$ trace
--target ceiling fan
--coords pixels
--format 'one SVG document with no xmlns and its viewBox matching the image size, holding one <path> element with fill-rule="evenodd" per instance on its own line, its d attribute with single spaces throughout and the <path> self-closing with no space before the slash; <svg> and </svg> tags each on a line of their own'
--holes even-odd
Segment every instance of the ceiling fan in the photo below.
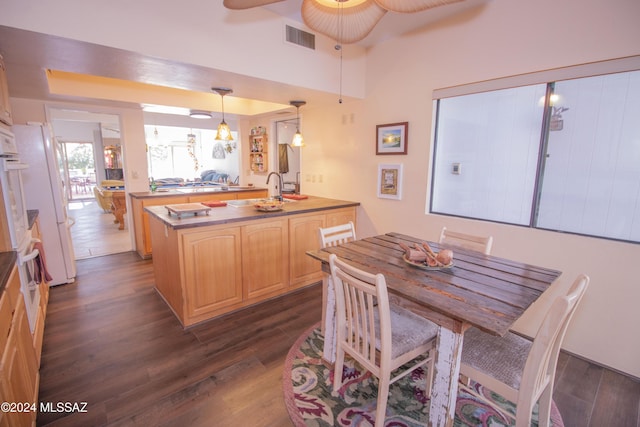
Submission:
<svg viewBox="0 0 640 427">
<path fill-rule="evenodd" d="M 340 44 L 355 43 L 365 38 L 388 11 L 403 13 L 413 13 L 439 6 L 457 2 L 463 0 L 302 0 L 301 13 L 303 20 L 308 27 L 318 32 L 334 39 Z M 229 9 L 239 10 L 252 8 L 280 2 L 285 0 L 223 0 L 224 6 Z"/>
</svg>

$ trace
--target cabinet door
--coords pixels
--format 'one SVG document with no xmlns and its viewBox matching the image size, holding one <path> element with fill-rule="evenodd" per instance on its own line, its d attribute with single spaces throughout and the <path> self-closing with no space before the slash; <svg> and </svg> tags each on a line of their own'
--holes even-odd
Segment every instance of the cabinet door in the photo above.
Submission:
<svg viewBox="0 0 640 427">
<path fill-rule="evenodd" d="M 243 286 L 245 299 L 250 299 L 281 291 L 287 287 L 288 279 L 288 222 L 286 218 L 267 222 L 263 222 L 242 227 Z"/>
<path fill-rule="evenodd" d="M 242 303 L 242 277 L 241 232 L 239 227 L 224 229 L 185 233 L 182 237 L 183 252 L 182 257 L 184 276 L 184 288 L 186 305 L 185 326 L 193 322 L 193 318 L 204 315 L 234 304 Z"/>
<path fill-rule="evenodd" d="M 36 387 L 38 374 L 36 364 L 34 350 L 32 346 L 31 336 L 23 300 L 19 300 L 15 310 L 9 334 L 2 357 L 1 389 L 3 397 L 9 399 L 10 402 L 35 404 L 37 395 Z M 29 412 L 5 413 L 9 425 L 33 425 L 37 411 Z"/>
<path fill-rule="evenodd" d="M 325 227 L 326 217 L 325 213 L 310 215 L 291 217 L 289 224 L 290 248 L 290 286 L 295 288 L 307 285 L 322 279 L 321 263 L 307 255 L 306 251 L 319 249 L 318 234 L 318 228 Z"/>
<path fill-rule="evenodd" d="M 330 227 L 347 223 L 350 221 L 354 223 L 354 227 L 356 222 L 356 217 L 355 208 L 345 208 L 343 209 L 339 209 L 328 212 L 326 216 L 326 227 Z"/>
</svg>

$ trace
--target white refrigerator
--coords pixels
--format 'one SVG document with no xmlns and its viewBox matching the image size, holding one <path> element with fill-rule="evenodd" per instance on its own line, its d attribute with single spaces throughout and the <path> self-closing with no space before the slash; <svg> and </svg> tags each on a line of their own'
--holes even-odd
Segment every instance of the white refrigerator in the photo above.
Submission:
<svg viewBox="0 0 640 427">
<path fill-rule="evenodd" d="M 74 282 L 76 275 L 76 265 L 70 229 L 73 223 L 68 216 L 68 208 L 59 167 L 59 153 L 57 144 L 48 125 L 36 124 L 16 125 L 12 127 L 21 161 L 30 166 L 22 172 L 26 207 L 30 210 L 38 210 L 47 270 L 52 278 L 50 285 L 57 285 Z"/>
</svg>

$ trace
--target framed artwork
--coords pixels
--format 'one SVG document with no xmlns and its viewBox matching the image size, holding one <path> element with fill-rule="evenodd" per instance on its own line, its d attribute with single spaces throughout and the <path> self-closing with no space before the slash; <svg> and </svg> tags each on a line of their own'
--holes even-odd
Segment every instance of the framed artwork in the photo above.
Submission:
<svg viewBox="0 0 640 427">
<path fill-rule="evenodd" d="M 408 122 L 401 122 L 403 123 L 398 123 L 379 125 L 376 126 L 376 155 L 399 154 L 407 154 L 408 138 Z"/>
<path fill-rule="evenodd" d="M 378 173 L 377 194 L 378 198 L 384 198 L 400 200 L 402 196 L 402 164 L 378 164 Z"/>
</svg>

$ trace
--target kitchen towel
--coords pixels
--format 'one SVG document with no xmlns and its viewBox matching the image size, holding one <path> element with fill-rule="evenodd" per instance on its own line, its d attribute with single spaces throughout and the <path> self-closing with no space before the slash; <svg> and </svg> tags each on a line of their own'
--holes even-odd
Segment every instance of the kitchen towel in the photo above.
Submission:
<svg viewBox="0 0 640 427">
<path fill-rule="evenodd" d="M 35 266 L 34 277 L 36 283 L 41 283 L 43 278 L 46 282 L 50 282 L 52 279 L 52 277 L 47 270 L 43 243 L 39 241 L 34 244 L 34 250 L 38 250 L 39 255 L 37 255 L 34 261 Z"/>
</svg>

